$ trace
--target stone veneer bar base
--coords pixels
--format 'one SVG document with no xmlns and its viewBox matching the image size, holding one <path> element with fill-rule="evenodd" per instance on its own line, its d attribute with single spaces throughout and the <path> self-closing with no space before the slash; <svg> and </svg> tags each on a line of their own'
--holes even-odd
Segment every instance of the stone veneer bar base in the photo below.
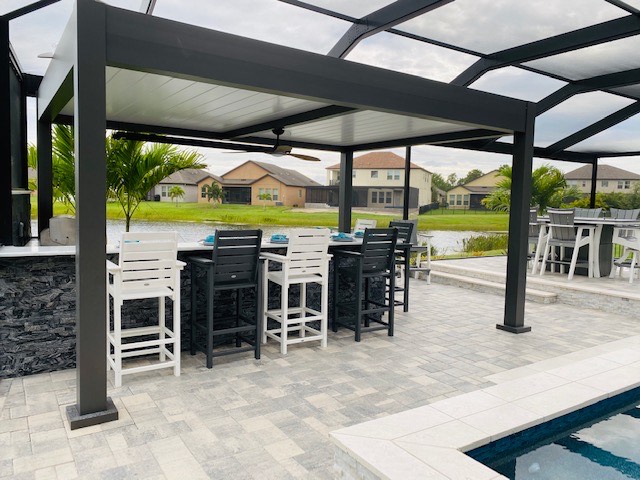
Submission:
<svg viewBox="0 0 640 480">
<path fill-rule="evenodd" d="M 635 336 L 486 377 L 489 381 L 497 382 L 494 386 L 379 419 L 341 429 L 330 434 L 335 446 L 335 466 L 339 478 L 350 480 L 396 479 L 400 480 L 423 479 L 443 480 L 453 479 L 494 480 L 506 478 L 464 454 L 470 450 L 640 386 L 640 336 Z"/>
</svg>

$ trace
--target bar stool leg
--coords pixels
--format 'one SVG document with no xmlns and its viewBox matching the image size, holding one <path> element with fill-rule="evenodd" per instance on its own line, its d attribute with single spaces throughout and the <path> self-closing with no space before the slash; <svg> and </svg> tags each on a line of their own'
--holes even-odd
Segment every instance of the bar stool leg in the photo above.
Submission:
<svg viewBox="0 0 640 480">
<path fill-rule="evenodd" d="M 362 280 L 360 275 L 356 275 L 355 282 L 355 297 L 356 302 L 355 317 L 355 342 L 361 342 L 362 315 Z M 366 280 L 365 282 L 365 299 L 366 297 Z"/>
<path fill-rule="evenodd" d="M 159 340 L 165 340 L 166 317 L 165 316 L 165 297 L 158 297 L 158 314 L 159 336 Z M 166 360 L 166 356 L 165 352 L 168 345 L 161 343 L 159 357 L 161 362 L 163 362 Z M 175 318 L 174 321 L 175 324 Z"/>
<path fill-rule="evenodd" d="M 328 316 L 328 273 L 320 284 L 321 286 L 321 310 L 322 314 L 321 325 L 321 335 L 322 333 L 321 345 L 322 349 L 327 347 L 327 338 Z"/>
<path fill-rule="evenodd" d="M 197 311 L 197 284 L 196 267 L 192 262 L 190 269 L 191 275 L 191 319 L 190 340 L 190 354 L 195 356 L 196 352 L 196 333 Z"/>
<path fill-rule="evenodd" d="M 181 364 L 181 346 L 180 342 L 181 334 L 180 336 L 181 330 L 180 306 L 181 300 L 179 274 L 176 279 L 176 285 L 174 289 L 173 304 L 173 340 L 174 370 L 174 376 L 180 376 Z M 162 301 L 163 305 L 165 301 L 163 297 Z M 167 349 L 166 344 L 162 348 Z M 166 324 L 165 322 L 164 328 L 166 328 Z"/>
<path fill-rule="evenodd" d="M 283 284 L 281 291 L 281 329 L 280 336 L 281 350 L 281 354 L 286 355 L 287 353 L 288 327 L 288 291 Z"/>
</svg>

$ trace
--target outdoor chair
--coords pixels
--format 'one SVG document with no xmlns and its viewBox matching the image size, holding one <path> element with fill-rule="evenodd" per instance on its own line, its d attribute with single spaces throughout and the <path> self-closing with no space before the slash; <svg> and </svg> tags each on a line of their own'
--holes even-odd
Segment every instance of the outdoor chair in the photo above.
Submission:
<svg viewBox="0 0 640 480">
<path fill-rule="evenodd" d="M 640 245 L 640 228 L 615 227 L 613 231 L 613 243 L 622 246 L 622 254 L 617 258 L 612 257 L 612 266 L 610 274 L 610 279 L 620 274 L 622 268 L 629 268 L 629 283 L 633 282 L 636 273 L 635 269 L 640 267 L 639 263 Z"/>
<path fill-rule="evenodd" d="M 175 377 L 180 375 L 180 273 L 186 263 L 177 260 L 177 232 L 125 233 L 121 236 L 118 266 L 107 259 L 107 366 L 115 371 L 115 387 L 122 387 L 122 375 L 148 371 L 163 368 L 173 368 Z M 158 298 L 158 321 L 155 325 L 122 329 L 122 307 L 124 301 L 136 300 Z M 157 355 L 158 359 L 154 362 L 129 368 L 123 368 L 123 359 L 139 356 Z M 173 304 L 172 327 L 167 325 L 165 313 L 165 298 L 171 299 Z M 113 299 L 113 330 L 110 325 L 110 309 L 111 299 Z"/>
<path fill-rule="evenodd" d="M 599 218 L 602 212 L 602 208 L 575 208 L 575 218 Z"/>
<path fill-rule="evenodd" d="M 389 337 L 394 335 L 394 302 L 393 295 L 395 286 L 394 254 L 396 247 L 398 230 L 394 228 L 365 230 L 362 247 L 359 252 L 340 250 L 334 252 L 333 316 L 332 329 L 337 333 L 339 325 L 355 331 L 355 342 L 361 341 L 362 332 L 386 329 Z M 375 291 L 371 292 L 377 281 L 379 297 L 375 297 Z M 387 314 L 387 321 L 382 320 L 385 313 Z M 346 294 L 353 292 L 353 297 Z M 372 322 L 378 324 L 372 326 Z"/>
<path fill-rule="evenodd" d="M 630 273 L 628 282 L 632 283 L 635 276 L 635 270 L 638 266 L 638 252 L 640 249 L 640 229 L 636 228 L 631 228 L 615 227 L 613 231 L 612 242 L 615 249 L 615 245 L 622 247 L 622 252 L 620 256 L 616 258 L 612 255 L 612 266 L 610 278 L 614 278 L 615 276 L 620 274 L 622 268 L 629 268 Z M 628 220 L 636 220 L 640 214 L 640 209 L 622 209 L 610 208 L 610 217 L 613 219 Z"/>
<path fill-rule="evenodd" d="M 365 219 L 356 219 L 356 222 L 354 227 L 353 232 L 363 232 L 365 229 L 370 228 L 375 228 L 377 224 L 377 220 Z"/>
<path fill-rule="evenodd" d="M 528 260 L 532 266 L 531 274 L 535 274 L 543 252 L 547 234 L 547 230 L 546 225 L 542 225 L 538 222 L 537 213 L 537 207 L 530 208 L 529 219 L 528 242 L 529 247 Z"/>
<path fill-rule="evenodd" d="M 546 239 L 540 275 L 544 275 L 547 263 L 557 264 L 561 265 L 561 273 L 564 273 L 564 266 L 569 264 L 568 280 L 572 279 L 577 265 L 579 249 L 584 246 L 588 246 L 588 257 L 587 264 L 589 277 L 593 277 L 594 239 L 595 226 L 591 225 L 574 225 L 574 209 L 549 209 L 548 211 L 550 222 L 548 226 L 549 230 Z M 550 258 L 552 247 L 559 247 L 560 253 L 558 259 Z M 568 247 L 573 249 L 571 260 L 569 261 L 565 259 L 565 248 Z"/>
<path fill-rule="evenodd" d="M 397 306 L 403 306 L 403 311 L 408 313 L 409 301 L 409 278 L 408 271 L 410 267 L 410 255 L 411 257 L 410 247 L 395 248 L 395 266 L 399 281 L 395 281 L 394 293 L 403 293 L 403 300 L 396 300 L 394 295 L 394 304 Z M 410 221 L 393 221 L 389 223 L 389 228 L 395 228 L 398 230 L 397 239 L 398 244 L 410 244 L 413 237 L 415 223 Z"/>
<path fill-rule="evenodd" d="M 264 319 L 262 340 L 265 344 L 269 337 L 279 342 L 281 354 L 287 354 L 288 345 L 319 340 L 324 349 L 327 345 L 328 311 L 329 263 L 331 257 L 328 253 L 330 234 L 329 229 L 302 229 L 290 233 L 286 256 L 263 252 L 262 257 L 266 260 L 264 268 L 264 298 L 263 303 Z M 272 309 L 268 308 L 270 282 L 281 287 L 280 306 Z M 312 308 L 306 286 L 314 284 L 320 285 L 320 309 Z M 299 285 L 299 306 L 289 306 L 289 293 L 293 285 Z M 280 266 L 281 270 L 269 269 L 272 263 Z M 277 325 L 270 329 L 269 323 Z"/>
<path fill-rule="evenodd" d="M 259 260 L 262 236 L 262 230 L 216 230 L 212 258 L 190 257 L 191 269 L 191 330 L 190 353 L 195 356 L 197 350 L 205 353 L 207 368 L 212 368 L 213 358 L 253 350 L 256 359 L 260 359 L 260 341 L 262 317 L 260 307 Z M 207 305 L 205 315 L 199 315 L 198 306 L 198 280 L 202 273 L 206 282 L 204 293 Z M 214 351 L 214 347 L 227 346 L 218 348 Z"/>
<path fill-rule="evenodd" d="M 411 254 L 415 253 L 415 266 L 410 266 L 410 273 L 414 273 L 414 278 L 418 278 L 420 273 L 424 273 L 426 276 L 426 281 L 428 285 L 431 283 L 430 277 L 431 271 L 431 248 L 432 250 L 431 241 L 434 235 L 429 235 L 417 233 L 414 227 L 415 242 L 412 240 Z M 422 254 L 426 255 L 426 265 L 423 267 Z"/>
</svg>

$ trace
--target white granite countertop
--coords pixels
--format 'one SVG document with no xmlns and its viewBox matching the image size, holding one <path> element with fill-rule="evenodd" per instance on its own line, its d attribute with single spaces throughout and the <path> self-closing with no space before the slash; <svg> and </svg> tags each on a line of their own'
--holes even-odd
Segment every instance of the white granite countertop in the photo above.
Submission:
<svg viewBox="0 0 640 480">
<path fill-rule="evenodd" d="M 34 257 L 49 256 L 71 256 L 75 255 L 75 246 L 40 246 L 37 240 L 32 240 L 25 246 L 20 247 L 16 246 L 4 246 L 0 247 L 0 258 Z M 184 252 L 189 251 L 210 251 L 214 248 L 209 245 L 204 245 L 199 242 L 178 242 L 178 251 Z M 332 240 L 329 247 L 346 247 L 354 245 L 361 245 L 362 239 L 355 239 L 346 243 L 341 241 L 337 242 Z M 277 243 L 272 243 L 268 241 L 263 241 L 261 249 L 272 249 L 285 248 L 287 244 Z M 119 253 L 119 247 L 115 244 L 107 244 L 106 254 L 115 254 Z"/>
</svg>

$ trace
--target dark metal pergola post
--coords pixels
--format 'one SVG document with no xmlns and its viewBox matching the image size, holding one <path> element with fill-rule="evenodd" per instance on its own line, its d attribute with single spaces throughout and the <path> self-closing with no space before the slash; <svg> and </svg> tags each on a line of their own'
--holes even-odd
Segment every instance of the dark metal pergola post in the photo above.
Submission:
<svg viewBox="0 0 640 480">
<path fill-rule="evenodd" d="M 353 151 L 341 151 L 340 171 L 339 194 L 339 232 L 347 232 L 351 232 L 352 198 L 353 193 L 352 188 L 353 156 Z"/>
<path fill-rule="evenodd" d="M 535 115 L 535 104 L 529 103 L 526 114 L 525 132 L 515 132 L 512 168 L 511 200 L 509 220 L 509 232 L 505 302 L 504 324 L 497 324 L 496 328 L 513 333 L 522 333 L 530 331 L 531 327 L 524 325 L 524 317 L 526 290 L 529 210 L 530 206 L 533 148 Z"/>
<path fill-rule="evenodd" d="M 405 156 L 404 181 L 403 210 L 403 220 L 409 220 L 410 195 L 410 184 L 411 162 L 411 147 L 407 145 Z"/>
<path fill-rule="evenodd" d="M 13 241 L 12 230 L 12 184 L 11 147 L 12 143 L 11 126 L 11 103 L 10 80 L 11 71 L 10 58 L 9 29 L 9 21 L 0 17 L 0 244 L 12 245 Z"/>
<path fill-rule="evenodd" d="M 596 202 L 597 177 L 598 164 L 598 160 L 596 157 L 592 165 L 591 179 L 590 198 L 590 208 L 595 208 Z"/>
<path fill-rule="evenodd" d="M 48 228 L 50 219 L 53 215 L 53 191 L 52 184 L 53 180 L 52 163 L 52 137 L 51 122 L 47 119 L 40 119 L 37 125 L 37 145 L 38 165 L 37 169 L 38 191 L 38 196 L 37 200 L 38 206 L 38 237 L 40 237 L 42 231 Z"/>
<path fill-rule="evenodd" d="M 105 141 L 106 121 L 106 30 L 105 5 L 91 0 L 78 0 L 76 6 L 76 47 L 74 67 L 74 123 L 76 170 L 76 221 L 77 231 L 76 254 L 76 303 L 77 404 L 66 408 L 72 429 L 118 419 L 117 410 L 107 395 L 106 324 L 106 181 Z"/>
</svg>

